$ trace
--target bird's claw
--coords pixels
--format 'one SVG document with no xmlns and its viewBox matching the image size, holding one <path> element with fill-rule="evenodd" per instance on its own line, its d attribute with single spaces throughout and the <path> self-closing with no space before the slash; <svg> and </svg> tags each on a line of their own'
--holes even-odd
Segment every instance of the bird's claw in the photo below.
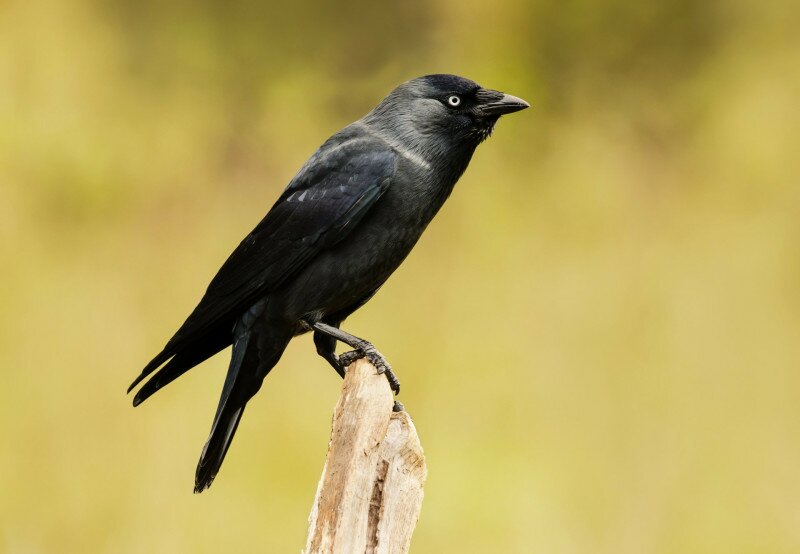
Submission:
<svg viewBox="0 0 800 554">
<path fill-rule="evenodd" d="M 365 357 L 372 365 L 376 367 L 378 374 L 384 374 L 388 381 L 391 389 L 396 395 L 399 394 L 400 388 L 400 382 L 394 374 L 388 362 L 371 344 L 363 349 Z"/>
<path fill-rule="evenodd" d="M 396 395 L 400 392 L 400 383 L 392 370 L 390 365 L 384 357 L 370 343 L 365 344 L 354 350 L 343 353 L 339 355 L 338 360 L 343 369 L 358 359 L 365 358 L 377 369 L 377 373 L 386 375 L 388 381 L 391 389 Z"/>
<path fill-rule="evenodd" d="M 359 350 L 354 350 L 345 352 L 338 356 L 338 361 L 343 370 L 344 370 L 355 361 L 365 357 L 364 351 Z"/>
</svg>

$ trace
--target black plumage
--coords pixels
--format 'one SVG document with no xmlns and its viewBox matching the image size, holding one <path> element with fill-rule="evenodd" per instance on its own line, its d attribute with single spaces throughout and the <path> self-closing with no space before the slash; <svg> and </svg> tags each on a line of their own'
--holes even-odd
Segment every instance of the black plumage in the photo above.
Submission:
<svg viewBox="0 0 800 554">
<path fill-rule="evenodd" d="M 199 304 L 158 355 L 147 364 L 128 392 L 158 369 L 134 396 L 134 406 L 191 368 L 232 344 L 232 357 L 212 429 L 197 468 L 195 492 L 208 488 L 219 470 L 248 400 L 254 395 L 293 337 L 313 328 L 316 350 L 341 374 L 353 358 L 366 355 L 388 377 L 396 393 L 400 388 L 388 364 L 372 345 L 338 329 L 341 322 L 370 299 L 411 250 L 467 166 L 477 145 L 489 135 L 500 115 L 528 107 L 521 99 L 478 86 L 474 82 L 452 75 L 434 75 L 412 80 L 398 87 L 369 114 L 329 138 L 300 170 L 265 217 L 234 251 L 214 277 Z M 335 355 L 335 341 L 340 339 L 357 349 L 354 354 Z"/>
</svg>

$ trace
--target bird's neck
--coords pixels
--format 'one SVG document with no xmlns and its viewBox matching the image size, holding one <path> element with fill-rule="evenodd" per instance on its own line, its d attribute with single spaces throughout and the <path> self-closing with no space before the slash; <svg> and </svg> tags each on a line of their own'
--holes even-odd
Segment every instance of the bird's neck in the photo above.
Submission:
<svg viewBox="0 0 800 554">
<path fill-rule="evenodd" d="M 465 170 L 477 145 L 469 143 L 454 143 L 438 137 L 423 134 L 405 125 L 392 126 L 391 131 L 385 126 L 366 119 L 356 122 L 365 132 L 383 141 L 402 157 L 411 162 L 419 169 L 425 171 L 437 170 L 445 180 L 455 182 Z"/>
<path fill-rule="evenodd" d="M 377 126 L 361 121 L 356 123 L 361 127 L 364 132 L 379 139 L 385 143 L 398 154 L 422 169 L 429 170 L 433 168 L 432 161 L 424 150 L 402 135 L 392 134 Z"/>
</svg>

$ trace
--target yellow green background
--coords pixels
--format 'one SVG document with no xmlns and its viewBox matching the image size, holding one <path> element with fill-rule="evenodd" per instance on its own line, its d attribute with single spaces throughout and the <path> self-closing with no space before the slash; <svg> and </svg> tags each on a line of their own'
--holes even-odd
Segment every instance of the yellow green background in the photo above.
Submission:
<svg viewBox="0 0 800 554">
<path fill-rule="evenodd" d="M 371 303 L 347 322 L 347 330 L 372 339 L 394 364 L 426 452 L 430 479 L 412 550 L 419 553 L 800 553 L 800 11 L 795 0 L 630 1 L 544 0 L 365 2 L 213 2 L 5 0 L 0 6 L 0 551 L 9 553 L 296 552 L 301 548 L 341 382 L 304 337 L 293 342 L 249 408 L 218 479 L 206 494 L 192 495 L 194 468 L 213 416 L 228 358 L 223 354 L 202 365 L 135 410 L 123 391 L 182 321 L 228 253 L 263 215 L 299 166 L 329 134 L 368 111 L 392 86 L 433 71 L 457 73 L 529 100 L 533 109 L 503 118 L 410 258 Z"/>
</svg>

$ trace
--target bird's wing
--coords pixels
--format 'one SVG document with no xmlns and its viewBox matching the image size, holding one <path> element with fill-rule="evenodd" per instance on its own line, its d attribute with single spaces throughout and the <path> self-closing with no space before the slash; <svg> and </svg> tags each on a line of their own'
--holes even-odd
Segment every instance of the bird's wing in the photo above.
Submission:
<svg viewBox="0 0 800 554">
<path fill-rule="evenodd" d="M 233 252 L 214 277 L 199 304 L 164 348 L 144 369 L 131 388 L 188 344 L 192 344 L 220 325 L 232 326 L 235 319 L 256 300 L 278 287 L 295 274 L 322 250 L 342 240 L 357 224 L 391 183 L 396 167 L 396 155 L 390 149 L 362 140 L 350 140 L 341 145 L 329 141 L 307 162 L 264 218 Z"/>
<path fill-rule="evenodd" d="M 209 285 L 206 295 L 216 305 L 221 300 L 239 297 L 255 289 L 264 292 L 277 288 L 300 269 L 320 251 L 344 238 L 356 225 L 388 187 L 395 170 L 395 154 L 390 150 L 354 151 L 345 147 L 328 154 L 324 151 L 314 156 L 287 188 L 267 215 L 241 243 L 224 264 Z M 221 304 L 231 303 L 228 299 Z"/>
</svg>

